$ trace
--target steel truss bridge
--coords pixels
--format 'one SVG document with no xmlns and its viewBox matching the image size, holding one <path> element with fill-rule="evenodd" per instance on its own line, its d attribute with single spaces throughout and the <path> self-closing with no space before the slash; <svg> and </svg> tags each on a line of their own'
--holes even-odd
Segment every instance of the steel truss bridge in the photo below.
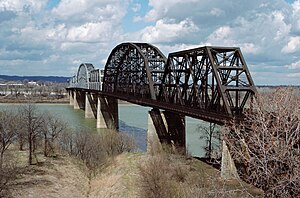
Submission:
<svg viewBox="0 0 300 198">
<path fill-rule="evenodd" d="M 85 63 L 80 65 L 77 74 L 70 81 L 69 90 L 73 90 L 82 91 L 123 100 L 137 104 L 165 110 L 219 124 L 223 124 L 228 120 L 235 119 L 239 119 L 243 117 L 243 111 L 250 106 L 250 100 L 257 92 L 246 63 L 240 49 L 236 47 L 219 47 L 207 46 L 171 53 L 167 57 L 156 47 L 147 43 L 122 43 L 115 47 L 112 51 L 107 60 L 103 74 L 91 64 Z"/>
</svg>

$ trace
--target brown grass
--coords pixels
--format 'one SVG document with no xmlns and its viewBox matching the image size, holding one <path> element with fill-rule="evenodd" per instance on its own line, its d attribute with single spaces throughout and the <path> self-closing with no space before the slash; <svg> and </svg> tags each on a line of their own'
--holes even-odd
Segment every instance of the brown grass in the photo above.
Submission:
<svg viewBox="0 0 300 198">
<path fill-rule="evenodd" d="M 172 154 L 161 154 L 152 156 L 139 153 L 123 153 L 108 161 L 102 168 L 99 174 L 91 178 L 88 173 L 89 171 L 84 163 L 77 159 L 62 155 L 59 155 L 55 158 L 46 158 L 41 154 L 38 155 L 39 164 L 32 166 L 27 166 L 27 155 L 26 151 L 13 151 L 19 160 L 19 165 L 25 168 L 23 174 L 15 181 L 11 187 L 11 197 L 25 198 L 30 197 L 50 197 L 54 198 L 75 197 L 83 197 L 94 198 L 98 197 L 105 198 L 121 198 L 126 197 L 130 198 L 145 197 L 194 197 L 251 197 L 248 191 L 255 195 L 255 189 L 250 189 L 248 185 L 243 184 L 238 181 L 227 181 L 221 180 L 219 171 L 199 161 L 194 159 Z M 153 187 L 154 181 L 156 186 Z"/>
<path fill-rule="evenodd" d="M 85 173 L 86 171 L 83 165 L 77 161 L 67 156 L 60 155 L 56 158 L 44 158 L 42 154 L 39 154 L 38 157 L 39 161 L 37 165 L 31 166 L 27 166 L 27 155 L 28 155 L 26 151 L 14 151 L 19 162 L 19 168 L 23 168 L 22 174 L 19 175 L 18 179 L 14 181 L 11 185 L 10 193 L 10 197 L 20 198 L 35 197 L 43 198 L 54 197 L 67 198 L 71 197 L 78 198 L 86 197 L 87 193 L 88 185 L 88 179 Z"/>
<path fill-rule="evenodd" d="M 217 170 L 200 161 L 190 158 L 188 159 L 183 156 L 171 154 L 163 154 L 161 153 L 156 155 L 149 155 L 139 167 L 140 175 L 139 182 L 140 196 L 146 198 L 157 198 L 161 197 L 168 198 L 179 198 L 184 197 L 188 198 L 201 197 L 251 197 L 262 196 L 261 191 L 249 185 L 237 180 L 224 181 L 220 177 L 220 172 Z"/>
</svg>

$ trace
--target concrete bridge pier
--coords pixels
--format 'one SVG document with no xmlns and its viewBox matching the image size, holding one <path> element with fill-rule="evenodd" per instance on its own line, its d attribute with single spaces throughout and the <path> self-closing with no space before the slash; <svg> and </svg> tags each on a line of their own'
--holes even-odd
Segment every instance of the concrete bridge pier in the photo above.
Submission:
<svg viewBox="0 0 300 198">
<path fill-rule="evenodd" d="M 114 98 L 113 98 L 101 96 L 98 97 L 97 114 L 97 128 L 104 128 L 113 129 L 117 129 L 119 128 L 118 111 L 118 100 Z"/>
<path fill-rule="evenodd" d="M 84 111 L 85 107 L 85 92 L 78 91 L 74 91 L 74 109 L 83 109 Z"/>
<path fill-rule="evenodd" d="M 180 115 L 172 112 L 166 111 L 162 111 L 162 112 L 157 109 L 153 109 L 148 112 L 148 120 L 147 143 L 147 153 L 152 152 L 161 149 L 161 143 L 166 144 L 171 146 L 174 150 L 178 149 L 185 153 L 186 148 L 185 125 L 185 116 Z"/>
<path fill-rule="evenodd" d="M 68 92 L 69 99 L 69 103 L 70 105 L 74 105 L 74 91 L 70 90 Z"/>
<path fill-rule="evenodd" d="M 235 165 L 234 160 L 233 160 L 227 145 L 225 141 L 223 139 L 222 144 L 222 152 L 221 169 L 221 177 L 224 179 L 240 179 Z M 244 153 L 249 155 L 244 155 L 246 156 L 250 156 L 248 153 Z"/>
<path fill-rule="evenodd" d="M 97 110 L 98 100 L 98 96 L 88 92 L 86 92 L 85 95 L 85 118 L 97 118 Z"/>
</svg>

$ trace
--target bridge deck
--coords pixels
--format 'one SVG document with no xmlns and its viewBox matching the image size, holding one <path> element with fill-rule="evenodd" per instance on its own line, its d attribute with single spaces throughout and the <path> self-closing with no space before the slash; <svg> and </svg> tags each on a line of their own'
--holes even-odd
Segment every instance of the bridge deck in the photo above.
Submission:
<svg viewBox="0 0 300 198">
<path fill-rule="evenodd" d="M 67 88 L 67 90 L 79 91 L 86 92 L 97 95 L 110 97 L 126 101 L 135 104 L 143 106 L 161 109 L 188 116 L 194 118 L 203 120 L 208 122 L 212 122 L 220 125 L 224 125 L 226 121 L 233 119 L 233 117 L 220 112 L 220 113 L 216 112 L 206 111 L 200 109 L 190 108 L 183 106 L 171 104 L 167 102 L 152 100 L 153 99 L 138 98 L 134 96 L 126 96 L 121 94 L 113 93 L 108 93 L 97 90 L 88 89 L 80 88 Z"/>
</svg>

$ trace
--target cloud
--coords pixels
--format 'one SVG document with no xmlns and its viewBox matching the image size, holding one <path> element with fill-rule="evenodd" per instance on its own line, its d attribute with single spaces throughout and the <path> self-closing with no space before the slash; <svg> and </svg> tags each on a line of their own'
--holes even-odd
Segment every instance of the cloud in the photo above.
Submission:
<svg viewBox="0 0 300 198">
<path fill-rule="evenodd" d="M 119 22 L 124 17 L 126 13 L 126 9 L 128 5 L 128 1 L 114 0 L 108 1 L 110 0 L 61 0 L 57 7 L 53 8 L 52 13 L 56 16 L 61 20 L 70 21 L 80 23 L 91 21 L 106 21 L 104 20 L 111 21 Z"/>
<path fill-rule="evenodd" d="M 68 30 L 67 37 L 66 37 L 68 41 L 75 42 L 101 42 L 108 41 L 114 39 L 114 35 L 113 24 L 112 24 L 108 22 L 103 22 L 93 23 L 89 22 L 78 27 L 73 27 Z"/>
<path fill-rule="evenodd" d="M 3 21 L 7 21 L 13 19 L 17 16 L 15 12 L 11 11 L 3 10 L 5 11 L 0 11 L 0 23 L 5 22 Z"/>
<path fill-rule="evenodd" d="M 292 12 L 294 27 L 296 31 L 300 31 L 300 0 L 296 0 L 298 1 L 294 1 L 292 5 L 292 10 L 293 8 Z"/>
<path fill-rule="evenodd" d="M 179 6 L 186 5 L 191 3 L 195 3 L 198 1 L 196 0 L 184 0 L 186 1 L 178 0 L 171 0 L 173 1 L 165 0 L 149 0 L 149 6 L 154 7 L 146 14 L 145 19 L 148 21 L 156 21 L 163 18 L 165 16 L 175 7 L 175 8 Z M 184 11 L 183 9 L 182 11 Z"/>
<path fill-rule="evenodd" d="M 47 2 L 47 0 L 1 0 L 0 3 L 0 10 L 18 11 L 18 12 L 22 11 L 29 12 L 37 12 L 39 11 L 46 6 Z"/>
<path fill-rule="evenodd" d="M 298 73 L 288 73 L 287 76 L 290 77 L 300 77 L 300 72 Z"/>
<path fill-rule="evenodd" d="M 156 43 L 163 42 L 161 43 L 168 42 L 173 42 L 179 39 L 186 37 L 190 34 L 199 30 L 199 29 L 190 19 L 186 19 L 177 23 L 173 22 L 175 21 L 159 20 L 156 22 L 155 26 L 151 26 L 147 27 L 140 32 L 140 39 L 145 42 Z"/>
<path fill-rule="evenodd" d="M 159 47 L 166 55 L 171 52 L 208 45 L 232 46 L 240 47 L 257 84 L 271 83 L 286 84 L 299 84 L 299 76 L 294 73 L 299 73 L 300 47 L 300 0 L 296 0 L 292 3 L 287 3 L 283 0 L 252 0 L 237 4 L 235 0 L 200 0 L 172 0 L 149 0 L 148 2 L 135 0 L 60 0 L 57 4 L 50 6 L 48 0 L 0 0 L 0 68 L 2 73 L 26 75 L 34 73 L 45 75 L 51 74 L 64 75 L 73 75 L 71 67 L 78 67 L 79 62 L 90 62 L 96 65 L 103 66 L 112 49 L 119 43 L 128 41 L 149 42 Z"/>
<path fill-rule="evenodd" d="M 131 8 L 133 12 L 139 12 L 141 9 L 141 4 L 137 3 L 133 4 Z"/>
<path fill-rule="evenodd" d="M 57 5 L 50 8 L 47 5 L 48 0 L 2 0 L 0 3 L 0 19 L 1 27 L 6 27 L 0 29 L 0 65 L 1 71 L 9 74 L 30 75 L 35 72 L 46 75 L 52 74 L 67 75 L 71 75 L 69 68 L 74 64 L 74 60 L 79 60 L 87 62 L 100 62 L 110 51 L 113 46 L 122 41 L 122 20 L 127 11 L 128 1 L 114 0 L 109 1 L 97 0 L 61 0 Z"/>
<path fill-rule="evenodd" d="M 290 37 L 289 42 L 282 48 L 281 52 L 286 53 L 284 54 L 293 53 L 297 51 L 300 50 L 300 37 L 298 36 L 293 36 L 295 37 Z"/>
<path fill-rule="evenodd" d="M 222 10 L 218 8 L 213 8 L 210 12 L 211 15 L 218 17 L 225 14 L 226 13 Z"/>
<path fill-rule="evenodd" d="M 286 67 L 289 69 L 300 69 L 300 60 L 298 60 L 298 61 L 285 66 Z"/>
</svg>

